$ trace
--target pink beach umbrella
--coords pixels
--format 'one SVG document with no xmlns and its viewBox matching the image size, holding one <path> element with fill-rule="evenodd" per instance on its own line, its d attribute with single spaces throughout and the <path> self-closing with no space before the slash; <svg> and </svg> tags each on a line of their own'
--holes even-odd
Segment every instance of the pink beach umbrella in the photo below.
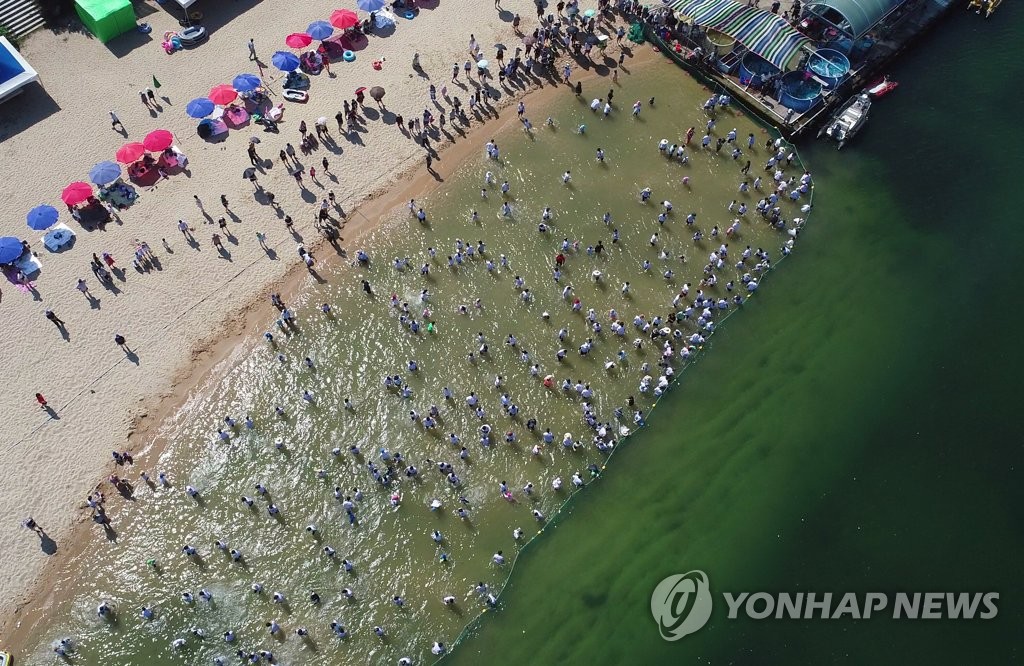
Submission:
<svg viewBox="0 0 1024 666">
<path fill-rule="evenodd" d="M 358 15 L 353 11 L 345 9 L 334 10 L 330 16 L 329 21 L 334 27 L 342 30 L 346 30 L 353 27 L 359 23 Z"/>
<path fill-rule="evenodd" d="M 80 181 L 76 181 L 64 188 L 61 197 L 65 204 L 72 206 L 79 204 L 85 201 L 93 195 L 93 189 L 90 184 Z"/>
<path fill-rule="evenodd" d="M 208 98 L 216 104 L 221 105 L 226 105 L 231 103 L 237 98 L 238 94 L 231 85 L 224 84 L 220 84 L 211 89 Z"/>
<path fill-rule="evenodd" d="M 292 33 L 285 38 L 285 42 L 288 47 L 296 49 L 304 48 L 310 45 L 312 41 L 312 37 L 305 33 Z"/>
<path fill-rule="evenodd" d="M 126 164 L 131 164 L 138 160 L 146 151 L 144 144 L 139 142 L 132 142 L 124 144 L 116 153 L 115 156 L 117 161 Z"/>
<path fill-rule="evenodd" d="M 174 139 L 173 135 L 170 131 L 163 129 L 159 129 L 151 132 L 144 138 L 143 143 L 146 150 L 152 152 L 160 152 L 170 147 L 173 143 Z"/>
</svg>

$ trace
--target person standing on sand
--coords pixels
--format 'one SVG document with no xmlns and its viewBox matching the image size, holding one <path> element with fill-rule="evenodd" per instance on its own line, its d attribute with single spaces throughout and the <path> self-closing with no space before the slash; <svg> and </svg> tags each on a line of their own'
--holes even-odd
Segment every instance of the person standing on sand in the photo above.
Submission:
<svg viewBox="0 0 1024 666">
<path fill-rule="evenodd" d="M 256 145 L 255 143 L 250 142 L 247 150 L 250 161 L 253 166 L 260 166 L 260 158 L 257 152 Z"/>
<path fill-rule="evenodd" d="M 132 353 L 131 349 L 127 346 L 126 339 L 124 336 L 118 333 L 115 333 L 114 340 L 117 345 L 127 354 L 131 354 Z"/>
<path fill-rule="evenodd" d="M 254 39 L 250 38 L 248 42 L 249 60 L 254 61 L 259 60 L 255 48 Z"/>
<path fill-rule="evenodd" d="M 43 395 L 39 392 L 35 393 L 35 398 L 41 409 L 47 409 L 48 405 L 47 401 Z"/>
<path fill-rule="evenodd" d="M 65 322 L 58 317 L 52 310 L 47 309 L 44 314 L 46 318 L 55 324 L 60 330 L 64 330 L 66 327 Z"/>
<path fill-rule="evenodd" d="M 76 287 L 80 292 L 88 298 L 93 298 L 88 288 L 87 284 L 85 280 L 80 278 L 77 282 Z"/>
<path fill-rule="evenodd" d="M 111 119 L 111 123 L 112 129 L 117 129 L 115 128 L 120 127 L 121 131 L 126 131 L 125 127 L 116 114 L 112 109 L 109 113 Z"/>
</svg>

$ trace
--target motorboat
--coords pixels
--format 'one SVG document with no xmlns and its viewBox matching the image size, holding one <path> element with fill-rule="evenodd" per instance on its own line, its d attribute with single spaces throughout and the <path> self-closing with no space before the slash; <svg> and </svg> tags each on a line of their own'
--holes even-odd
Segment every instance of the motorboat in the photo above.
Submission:
<svg viewBox="0 0 1024 666">
<path fill-rule="evenodd" d="M 861 93 L 851 98 L 828 122 L 819 133 L 818 137 L 827 136 L 837 142 L 839 150 L 862 129 L 867 121 L 871 104 L 870 97 L 865 93 Z"/>
<path fill-rule="evenodd" d="M 991 16 L 1001 3 L 1002 0 L 970 0 L 968 7 L 968 11 L 972 10 L 979 15 L 983 15 L 986 19 L 991 17 Z"/>
<path fill-rule="evenodd" d="M 865 92 L 873 99 L 877 99 L 884 96 L 898 87 L 899 83 L 890 79 L 888 75 L 887 75 L 877 80 L 866 88 Z"/>
</svg>

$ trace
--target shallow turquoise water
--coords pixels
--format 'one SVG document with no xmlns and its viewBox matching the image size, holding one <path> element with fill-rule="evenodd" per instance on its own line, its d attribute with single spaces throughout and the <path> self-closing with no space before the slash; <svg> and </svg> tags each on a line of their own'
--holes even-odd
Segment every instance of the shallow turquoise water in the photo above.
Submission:
<svg viewBox="0 0 1024 666">
<path fill-rule="evenodd" d="M 56 582 L 57 592 L 71 598 L 67 608 L 51 614 L 27 663 L 50 663 L 49 645 L 61 636 L 75 637 L 77 660 L 104 664 L 205 663 L 217 655 L 268 648 L 284 663 L 395 662 L 402 654 L 429 660 L 432 641 L 451 642 L 467 622 L 486 607 L 472 588 L 481 581 L 498 591 L 511 567 L 493 565 L 491 555 L 502 550 L 508 559 L 546 523 L 530 515 L 535 509 L 550 517 L 569 495 L 570 476 L 604 460 L 582 418 L 583 399 L 540 383 L 545 374 L 589 384 L 595 415 L 615 432 L 633 428 L 629 410 L 621 421 L 613 413 L 632 394 L 645 412 L 654 400 L 638 386 L 644 373 L 657 377 L 660 342 L 634 348 L 633 316 L 666 316 L 681 285 L 692 282 L 695 295 L 708 254 L 726 241 L 732 250 L 709 294 L 727 299 L 726 281 L 740 277 L 733 264 L 744 245 L 766 249 L 776 261 L 787 235 L 747 216 L 736 238 L 710 238 L 716 224 L 723 232 L 735 216 L 726 207 L 735 198 L 753 206 L 755 195 L 738 193 L 740 160 L 694 149 L 688 166 L 666 160 L 657 150 L 658 139 L 678 140 L 689 124 L 703 124 L 700 105 L 708 94 L 665 63 L 615 89 L 619 110 L 606 120 L 588 110 L 589 99 L 606 91 L 602 81 L 580 102 L 569 94 L 534 116 L 532 137 L 514 125 L 495 133 L 503 162 L 488 161 L 481 150 L 422 203 L 429 217 L 424 226 L 400 206 L 366 242 L 370 266 L 317 264 L 327 282 L 303 289 L 297 308 L 298 332 L 274 329 L 276 346 L 248 339 L 159 433 L 169 444 L 160 461 L 170 486 L 138 489 L 135 501 L 115 512 L 116 545 L 99 536 Z M 387 489 L 374 481 L 366 467 L 371 461 L 384 470 L 380 448 L 405 455 Z M 493 270 L 478 256 L 451 270 L 446 264 L 458 241 L 484 242 Z M 501 194 L 493 184 L 485 201 L 479 193 L 487 170 L 510 182 L 511 217 L 499 214 Z M 755 133 L 762 146 L 765 136 L 745 118 L 722 114 L 717 132 Z M 567 254 L 560 283 L 553 280 L 552 265 L 563 238 L 581 243 Z M 226 442 L 216 432 L 226 413 L 240 423 L 250 413 L 255 428 L 239 427 Z M 335 486 L 343 497 L 364 490 L 352 526 L 334 495 Z M 425 417 L 432 404 L 439 407 L 438 427 L 430 432 L 409 419 L 410 409 Z M 383 376 L 399 374 L 413 392 L 407 400 L 382 385 Z M 399 321 L 403 316 L 435 322 L 436 332 L 413 333 Z M 628 105 L 657 91 L 656 106 L 631 119 Z M 462 484 L 456 489 L 435 469 L 435 461 L 451 461 Z M 262 482 L 270 492 L 250 509 L 238 499 Z M 99 621 L 93 609 L 104 598 L 117 608 L 116 621 Z M 561 290 L 570 283 L 584 307 L 574 314 Z M 239 564 L 213 546 L 218 538 L 245 555 Z M 473 391 L 487 413 L 479 419 L 462 402 Z M 514 419 L 502 413 L 500 397 L 505 392 L 521 411 Z M 213 602 L 183 603 L 181 594 L 210 591 Z M 457 432 L 470 455 L 464 462 L 446 437 Z M 537 232 L 546 205 L 554 211 L 549 234 Z M 657 220 L 663 198 L 676 204 L 664 225 Z M 342 623 L 351 635 L 344 641 L 332 636 L 330 621 Z M 625 336 L 611 331 L 611 309 L 626 323 Z M 493 425 L 491 446 L 479 444 L 481 424 Z M 469 520 L 456 517 L 460 494 L 468 500 Z M 692 319 L 678 326 L 684 339 L 699 330 Z M 577 566 L 575 548 L 561 553 L 564 566 Z M 561 446 L 564 432 L 581 443 L 577 451 Z M 590 337 L 595 349 L 585 358 L 575 350 Z M 756 174 L 765 157 L 761 146 L 751 156 Z M 200 551 L 194 562 L 180 552 L 186 543 Z M 138 617 L 142 605 L 155 607 L 155 620 Z M 417 480 L 402 473 L 409 462 L 421 468 Z M 585 316 L 590 307 L 603 330 L 598 334 Z M 264 625 L 276 619 L 284 631 L 271 636 Z M 585 249 L 601 240 L 606 252 L 591 256 Z M 654 190 L 651 204 L 638 201 L 644 186 Z M 550 427 L 556 440 L 546 446 L 538 435 Z M 393 260 L 410 256 L 411 266 L 396 271 Z M 503 480 L 511 487 L 513 503 L 498 492 Z M 376 294 L 369 299 L 359 285 L 366 278 Z M 184 494 L 186 484 L 199 489 L 198 502 Z M 276 520 L 265 511 L 270 501 L 282 510 Z M 712 317 L 717 323 L 738 308 L 733 305 Z M 293 635 L 300 625 L 309 628 L 309 641 Z M 510 332 L 519 339 L 515 350 L 503 343 Z M 229 646 L 220 637 L 230 629 L 238 638 Z M 760 291 L 743 309 L 759 310 Z M 524 427 L 530 416 L 539 421 L 535 434 Z M 318 310 L 324 301 L 334 306 L 330 318 Z M 699 215 L 692 229 L 684 221 L 691 210 Z M 785 203 L 786 216 L 800 215 L 795 204 Z M 312 589 L 323 598 L 319 606 L 307 600 Z M 458 600 L 452 608 L 440 602 L 449 593 Z M 560 178 L 566 168 L 574 175 L 569 187 Z M 561 345 L 569 351 L 562 363 L 554 356 Z M 316 394 L 313 404 L 303 403 L 303 390 Z M 186 642 L 177 655 L 170 646 L 177 638 Z M 534 298 L 524 303 L 519 294 L 528 286 Z M 557 121 L 554 129 L 542 126 L 548 113 Z M 338 551 L 334 561 L 322 552 L 327 545 Z M 373 634 L 375 625 L 386 628 L 384 641 Z M 604 164 L 594 158 L 599 146 L 607 153 Z M 569 333 L 564 343 L 555 335 L 563 325 Z M 452 402 L 441 397 L 445 385 L 453 390 Z M 160 563 L 158 573 L 146 566 L 149 557 Z M 582 121 L 589 126 L 584 136 L 573 131 Z M 389 305 L 391 294 L 410 311 Z M 396 594 L 406 599 L 401 609 L 391 602 Z M 480 334 L 490 350 L 479 356 Z M 289 603 L 270 601 L 279 590 Z M 694 243 L 695 229 L 709 238 Z M 728 327 L 742 327 L 742 313 Z M 353 560 L 351 573 L 339 561 Z M 346 453 L 355 444 L 362 456 Z"/>
<path fill-rule="evenodd" d="M 1004 84 L 1024 74 L 1018 57 L 991 47 L 1015 42 L 1024 22 L 1021 5 L 1005 2 L 990 21 L 956 11 L 890 72 L 901 88 L 876 104 L 865 133 L 840 153 L 821 143 L 802 148 L 821 193 L 800 250 L 772 280 L 772 289 L 715 335 L 712 351 L 659 406 L 643 439 L 617 453 L 613 471 L 574 502 L 571 516 L 521 560 L 501 606 L 453 655 L 454 664 L 493 661 L 544 663 L 916 664 L 1019 663 L 1023 590 L 1017 564 L 1024 546 L 1020 520 L 1022 451 L 1016 420 L 1017 383 L 1024 366 L 1017 335 L 1024 321 L 1013 289 L 1016 262 L 1008 257 L 1024 235 L 1007 197 L 1014 192 L 1020 148 L 1017 101 Z M 1000 592 L 999 615 L 992 621 L 728 621 L 722 604 L 702 630 L 675 643 L 663 642 L 650 612 L 650 593 L 663 577 L 697 568 L 708 573 L 713 591 L 826 592 L 911 591 Z M 565 566 L 566 551 L 586 566 Z"/>
</svg>

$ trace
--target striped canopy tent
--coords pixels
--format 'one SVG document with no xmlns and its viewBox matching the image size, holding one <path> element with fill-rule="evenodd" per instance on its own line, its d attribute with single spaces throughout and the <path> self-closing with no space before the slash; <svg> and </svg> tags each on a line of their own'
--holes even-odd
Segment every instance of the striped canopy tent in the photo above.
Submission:
<svg viewBox="0 0 1024 666">
<path fill-rule="evenodd" d="M 673 10 L 691 18 L 696 25 L 716 30 L 735 39 L 748 49 L 783 71 L 793 57 L 801 48 L 812 44 L 811 40 L 794 28 L 789 23 L 770 11 L 748 6 L 734 0 L 677 0 L 670 5 Z"/>
</svg>

